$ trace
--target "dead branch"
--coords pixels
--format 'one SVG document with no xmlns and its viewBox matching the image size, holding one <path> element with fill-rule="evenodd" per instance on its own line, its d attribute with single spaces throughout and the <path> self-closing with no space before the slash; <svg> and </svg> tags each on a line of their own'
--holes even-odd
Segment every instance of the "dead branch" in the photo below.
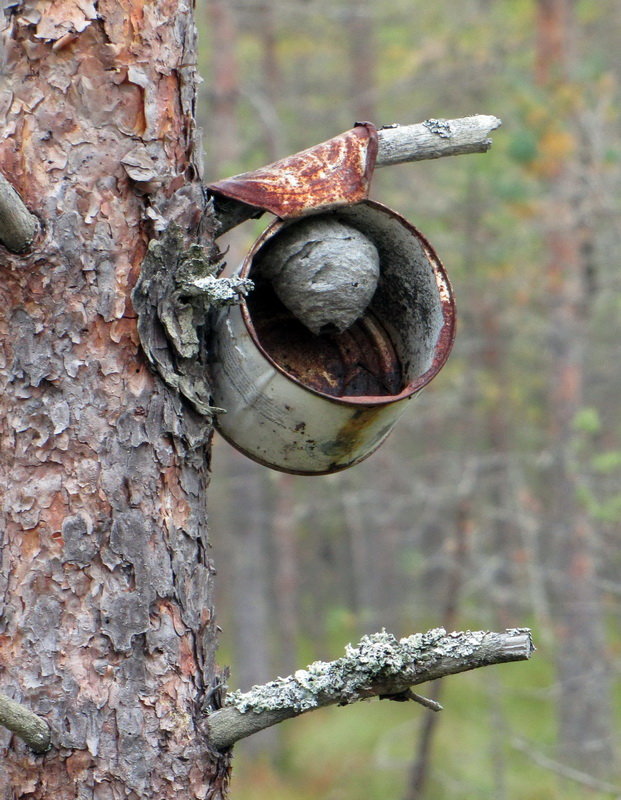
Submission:
<svg viewBox="0 0 621 800">
<path fill-rule="evenodd" d="M 441 628 L 398 640 L 391 634 L 384 632 L 364 637 L 356 647 L 348 646 L 344 657 L 332 662 L 316 662 L 286 678 L 279 678 L 266 684 L 254 687 L 248 692 L 233 692 L 227 696 L 224 708 L 210 714 L 208 719 L 212 745 L 218 749 L 228 748 L 237 741 L 261 730 L 311 710 L 334 704 L 343 705 L 377 696 L 395 696 L 406 700 L 409 687 L 445 676 L 493 664 L 529 659 L 534 649 L 529 629 L 512 629 L 504 633 L 484 632 L 448 632 Z"/>
<path fill-rule="evenodd" d="M 380 167 L 404 163 L 472 153 L 483 153 L 490 149 L 492 142 L 488 135 L 502 124 L 500 119 L 490 115 L 477 115 L 469 117 L 450 120 L 430 119 L 418 124 L 404 126 L 397 124 L 386 126 L 378 131 L 378 152 L 375 166 Z M 244 221 L 261 216 L 261 210 L 241 202 L 222 196 L 215 196 L 214 201 L 215 209 L 219 224 L 219 236 Z"/>
<path fill-rule="evenodd" d="M 0 173 L 0 242 L 10 251 L 17 254 L 23 253 L 29 249 L 33 242 L 39 229 L 38 219 L 28 211 L 18 193 L 6 178 Z"/>
<path fill-rule="evenodd" d="M 378 131 L 378 152 L 376 168 L 395 164 L 473 153 L 483 153 L 490 149 L 492 142 L 488 135 L 502 124 L 498 118 L 488 115 L 478 115 L 452 120 L 430 119 L 418 124 L 405 126 L 397 125 L 384 127 Z"/>
<path fill-rule="evenodd" d="M 0 693 L 0 724 L 9 729 L 18 736 L 36 753 L 42 753 L 49 749 L 51 740 L 49 727 L 44 720 L 22 705 Z"/>
</svg>

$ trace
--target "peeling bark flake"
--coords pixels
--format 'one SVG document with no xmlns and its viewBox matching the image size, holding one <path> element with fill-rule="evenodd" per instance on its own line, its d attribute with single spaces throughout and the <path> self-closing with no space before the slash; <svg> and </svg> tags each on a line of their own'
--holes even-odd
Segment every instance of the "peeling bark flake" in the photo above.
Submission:
<svg viewBox="0 0 621 800">
<path fill-rule="evenodd" d="M 35 38 L 50 41 L 56 41 L 72 33 L 82 33 L 98 16 L 95 3 L 88 0 L 56 0 L 49 4 L 51 7 L 41 14 L 40 19 L 37 23 Z M 38 14 L 36 8 L 42 6 L 40 2 L 27 3 L 25 13 L 30 14 L 30 19 L 37 19 Z"/>
</svg>

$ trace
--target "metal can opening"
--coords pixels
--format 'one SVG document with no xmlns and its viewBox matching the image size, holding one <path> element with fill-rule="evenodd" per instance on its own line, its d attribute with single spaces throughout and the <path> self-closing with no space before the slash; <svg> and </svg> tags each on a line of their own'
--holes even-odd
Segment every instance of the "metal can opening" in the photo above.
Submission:
<svg viewBox="0 0 621 800">
<path fill-rule="evenodd" d="M 344 332 L 311 333 L 286 309 L 256 265 L 269 250 L 270 240 L 295 221 L 276 221 L 261 235 L 248 254 L 239 274 L 255 279 L 255 289 L 238 305 L 223 310 L 214 324 L 212 375 L 214 404 L 228 412 L 217 417 L 217 427 L 230 443 L 258 462 L 275 469 L 307 475 L 319 475 L 341 470 L 360 462 L 382 444 L 414 395 L 439 372 L 449 355 L 454 338 L 455 312 L 450 284 L 438 257 L 423 236 L 396 212 L 377 203 L 368 201 L 326 213 L 360 230 L 375 244 L 381 258 L 378 286 L 364 315 Z"/>
</svg>

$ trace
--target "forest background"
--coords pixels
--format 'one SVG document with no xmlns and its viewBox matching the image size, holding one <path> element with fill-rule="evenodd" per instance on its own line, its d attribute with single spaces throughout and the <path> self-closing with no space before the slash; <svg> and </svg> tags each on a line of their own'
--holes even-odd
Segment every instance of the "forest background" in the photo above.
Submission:
<svg viewBox="0 0 621 800">
<path fill-rule="evenodd" d="M 381 703 L 319 712 L 237 744 L 232 796 L 241 800 L 492 798 L 496 799 L 621 797 L 619 759 L 621 636 L 621 376 L 618 363 L 621 332 L 621 5 L 615 0 L 384 0 L 198 0 L 202 85 L 200 119 L 205 135 L 207 177 L 212 180 L 256 167 L 338 134 L 358 120 L 401 124 L 486 113 L 504 120 L 489 153 L 383 169 L 375 174 L 372 196 L 399 211 L 429 238 L 445 264 L 455 290 L 459 312 L 458 339 L 447 367 L 411 406 L 388 442 L 366 462 L 341 474 L 320 478 L 294 477 L 261 468 L 217 440 L 209 502 L 217 581 L 222 663 L 232 663 L 231 687 L 245 688 L 318 659 L 337 658 L 347 642 L 383 627 L 399 636 L 441 625 L 457 630 L 531 625 L 538 651 L 529 664 L 504 665 L 449 679 L 440 694 L 446 710 L 437 716 L 414 704 Z M 233 268 L 267 222 L 249 222 L 229 237 L 227 261 Z"/>
</svg>

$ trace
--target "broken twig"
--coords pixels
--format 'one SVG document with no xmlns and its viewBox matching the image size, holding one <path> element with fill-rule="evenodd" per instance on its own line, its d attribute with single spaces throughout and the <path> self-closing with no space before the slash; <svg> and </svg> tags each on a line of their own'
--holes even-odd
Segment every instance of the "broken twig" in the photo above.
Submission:
<svg viewBox="0 0 621 800">
<path fill-rule="evenodd" d="M 0 241 L 10 252 L 18 254 L 23 253 L 29 249 L 33 242 L 39 229 L 39 224 L 37 218 L 29 212 L 18 193 L 6 178 L 0 173 Z"/>
<path fill-rule="evenodd" d="M 376 168 L 390 165 L 457 155 L 488 152 L 492 144 L 489 134 L 501 125 L 501 120 L 491 115 L 477 115 L 470 117 L 451 120 L 430 119 L 418 124 L 404 126 L 400 125 L 388 126 L 378 131 L 378 152 Z"/>
<path fill-rule="evenodd" d="M 9 729 L 18 736 L 36 753 L 43 753 L 49 749 L 51 740 L 49 727 L 44 720 L 19 703 L 0 693 L 0 724 Z"/>
</svg>

